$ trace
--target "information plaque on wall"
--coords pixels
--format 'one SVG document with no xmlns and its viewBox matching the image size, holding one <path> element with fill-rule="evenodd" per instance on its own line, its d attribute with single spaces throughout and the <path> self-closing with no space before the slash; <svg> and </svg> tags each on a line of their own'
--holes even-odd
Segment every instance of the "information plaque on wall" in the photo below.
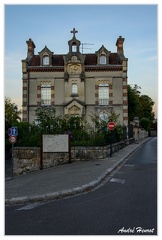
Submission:
<svg viewBox="0 0 162 240">
<path fill-rule="evenodd" d="M 62 135 L 43 135 L 43 152 L 68 152 L 69 150 L 69 144 L 68 135 L 64 134 Z"/>
</svg>

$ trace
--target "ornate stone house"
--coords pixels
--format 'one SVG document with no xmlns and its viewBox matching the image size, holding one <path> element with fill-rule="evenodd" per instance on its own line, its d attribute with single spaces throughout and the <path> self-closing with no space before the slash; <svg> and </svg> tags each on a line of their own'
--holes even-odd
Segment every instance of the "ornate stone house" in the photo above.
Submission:
<svg viewBox="0 0 162 240">
<path fill-rule="evenodd" d="M 66 54 L 56 54 L 53 52 L 46 46 L 37 54 L 34 53 L 35 45 L 31 38 L 27 42 L 27 58 L 22 61 L 23 111 L 23 121 L 32 122 L 35 120 L 35 109 L 42 107 L 46 107 L 55 108 L 57 116 L 65 114 L 85 116 L 86 120 L 90 123 L 92 112 L 102 118 L 106 116 L 107 118 L 113 110 L 116 114 L 120 114 L 119 119 L 119 123 L 122 125 L 128 125 L 128 112 L 127 89 L 127 63 L 128 59 L 124 56 L 123 44 L 124 40 L 120 35 L 116 42 L 117 50 L 114 54 L 102 45 L 100 49 L 94 53 L 90 54 L 84 54 L 80 52 L 80 47 L 81 43 L 75 36 L 77 32 L 75 28 L 70 32 L 73 34 L 72 39 L 68 41 L 69 52 Z"/>
</svg>

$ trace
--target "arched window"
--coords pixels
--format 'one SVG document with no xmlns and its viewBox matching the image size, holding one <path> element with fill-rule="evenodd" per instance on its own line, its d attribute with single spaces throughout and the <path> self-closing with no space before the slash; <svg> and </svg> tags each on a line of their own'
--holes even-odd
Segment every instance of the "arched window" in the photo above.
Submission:
<svg viewBox="0 0 162 240">
<path fill-rule="evenodd" d="M 49 56 L 48 55 L 44 55 L 43 58 L 43 65 L 49 65 Z"/>
<path fill-rule="evenodd" d="M 106 56 L 105 55 L 101 55 L 100 58 L 100 64 L 106 64 Z"/>
<path fill-rule="evenodd" d="M 72 86 L 72 94 L 78 94 L 78 87 L 76 83 L 73 83 Z"/>
</svg>

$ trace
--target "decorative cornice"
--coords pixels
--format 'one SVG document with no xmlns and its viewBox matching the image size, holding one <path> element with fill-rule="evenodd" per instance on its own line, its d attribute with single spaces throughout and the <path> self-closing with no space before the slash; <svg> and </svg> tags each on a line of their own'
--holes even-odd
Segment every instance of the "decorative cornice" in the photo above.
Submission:
<svg viewBox="0 0 162 240">
<path fill-rule="evenodd" d="M 93 71 L 97 72 L 110 71 L 122 71 L 122 66 L 85 66 L 85 72 L 89 72 Z"/>
<path fill-rule="evenodd" d="M 30 72 L 64 72 L 64 67 L 29 67 L 26 69 Z"/>
</svg>

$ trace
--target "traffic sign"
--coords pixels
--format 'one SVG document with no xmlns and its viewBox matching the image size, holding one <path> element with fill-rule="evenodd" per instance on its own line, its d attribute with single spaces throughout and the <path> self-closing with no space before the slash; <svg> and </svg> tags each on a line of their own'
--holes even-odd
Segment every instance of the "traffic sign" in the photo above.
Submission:
<svg viewBox="0 0 162 240">
<path fill-rule="evenodd" d="M 16 136 L 10 136 L 9 138 L 9 142 L 12 144 L 16 143 L 17 139 L 16 140 Z"/>
<path fill-rule="evenodd" d="M 17 136 L 18 134 L 18 128 L 16 127 L 12 127 L 8 129 L 8 135 L 11 136 Z"/>
<path fill-rule="evenodd" d="M 116 126 L 114 122 L 109 122 L 108 125 L 108 129 L 110 130 L 114 130 L 115 126 Z"/>
<path fill-rule="evenodd" d="M 11 128 L 9 128 L 8 131 L 8 135 L 11 136 Z"/>
</svg>

